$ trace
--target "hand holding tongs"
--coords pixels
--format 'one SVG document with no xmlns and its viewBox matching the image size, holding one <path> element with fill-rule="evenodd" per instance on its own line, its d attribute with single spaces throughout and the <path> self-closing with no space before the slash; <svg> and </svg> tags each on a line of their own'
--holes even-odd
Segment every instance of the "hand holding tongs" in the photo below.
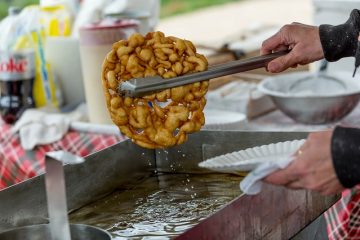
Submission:
<svg viewBox="0 0 360 240">
<path fill-rule="evenodd" d="M 243 60 L 238 60 L 212 66 L 208 70 L 201 72 L 192 73 L 177 77 L 168 79 L 164 79 L 159 76 L 133 79 L 122 83 L 119 87 L 119 94 L 132 97 L 137 97 L 161 90 L 180 86 L 202 81 L 223 76 L 256 69 L 258 68 L 265 67 L 268 63 L 274 59 L 287 54 L 290 52 L 286 50 L 273 53 L 266 55 L 255 57 Z"/>
</svg>

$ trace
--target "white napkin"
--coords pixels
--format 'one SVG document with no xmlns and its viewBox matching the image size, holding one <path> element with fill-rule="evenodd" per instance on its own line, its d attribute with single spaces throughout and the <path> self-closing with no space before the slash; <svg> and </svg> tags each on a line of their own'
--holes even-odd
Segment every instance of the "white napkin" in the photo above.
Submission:
<svg viewBox="0 0 360 240">
<path fill-rule="evenodd" d="M 248 174 L 240 183 L 240 189 L 246 194 L 253 195 L 257 194 L 261 191 L 263 183 L 262 180 L 264 178 L 277 170 L 286 168 L 294 158 L 290 156 L 288 157 L 283 157 L 281 158 L 277 157 L 261 164 Z"/>
<path fill-rule="evenodd" d="M 79 120 L 83 118 L 85 113 L 78 109 L 77 109 L 72 112 L 64 114 L 60 113 L 55 113 L 48 109 L 29 109 L 24 112 L 20 118 L 12 128 L 11 131 L 14 134 L 19 132 L 21 145 L 26 150 L 31 150 L 37 145 L 47 144 L 52 143 L 59 140 L 68 132 L 70 124 L 73 121 Z"/>
</svg>

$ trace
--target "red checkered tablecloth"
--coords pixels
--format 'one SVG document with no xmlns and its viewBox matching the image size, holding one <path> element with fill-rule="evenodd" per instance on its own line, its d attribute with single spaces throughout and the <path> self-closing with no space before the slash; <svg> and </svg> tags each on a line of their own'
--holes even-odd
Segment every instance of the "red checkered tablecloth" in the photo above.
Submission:
<svg viewBox="0 0 360 240">
<path fill-rule="evenodd" d="M 44 156 L 46 152 L 58 150 L 64 150 L 79 156 L 85 156 L 114 144 L 125 139 L 125 137 L 121 135 L 107 135 L 91 133 L 70 131 L 59 141 L 53 143 L 48 145 L 39 146 L 30 151 L 25 151 L 20 144 L 19 134 L 12 135 L 10 131 L 11 126 L 4 123 L 0 119 L 0 190 L 14 184 L 43 173 L 44 169 Z"/>
<path fill-rule="evenodd" d="M 325 217 L 327 222 L 327 228 L 328 236 L 329 240 L 352 239 L 360 239 L 360 185 L 352 189 L 344 191 L 342 194 L 342 198 L 331 208 L 325 213 Z"/>
</svg>

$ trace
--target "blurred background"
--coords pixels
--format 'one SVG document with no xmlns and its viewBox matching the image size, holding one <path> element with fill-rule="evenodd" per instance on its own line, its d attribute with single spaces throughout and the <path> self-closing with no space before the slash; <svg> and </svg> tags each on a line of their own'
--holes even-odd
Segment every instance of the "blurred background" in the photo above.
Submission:
<svg viewBox="0 0 360 240">
<path fill-rule="evenodd" d="M 258 55 L 262 42 L 275 33 L 285 24 L 296 22 L 315 25 L 324 24 L 341 24 L 347 19 L 352 9 L 360 7 L 360 0 L 195 0 L 26 0 L 1 0 L 0 5 L 0 51 L 15 51 L 31 49 L 35 52 L 36 73 L 34 77 L 33 94 L 35 107 L 53 107 L 61 111 L 68 111 L 85 102 L 89 106 L 88 121 L 99 124 L 111 124 L 104 102 L 100 78 L 102 61 L 114 42 L 126 38 L 135 31 L 144 34 L 158 29 L 166 34 L 188 39 L 195 43 L 200 53 L 205 54 L 211 65 Z M 249 119 L 257 115 L 249 112 L 249 91 L 268 75 L 263 69 L 217 80 L 211 82 L 210 91 L 208 96 L 209 106 L 218 109 L 232 110 L 246 114 Z M 353 65 L 352 60 L 346 59 L 336 63 L 332 63 L 327 67 L 332 70 L 341 70 L 352 71 Z M 220 90 L 230 82 L 234 82 L 234 77 L 244 81 L 236 91 L 228 95 L 228 90 Z M 306 71 L 317 69 L 317 64 L 296 69 Z M 267 113 L 272 106 L 268 106 L 258 114 Z M 230 99 L 225 104 L 224 95 Z"/>
<path fill-rule="evenodd" d="M 199 0 L 195 1 L 189 0 L 161 0 L 161 18 L 172 16 L 174 15 L 192 11 L 206 7 L 211 6 L 217 5 L 229 2 L 236 2 L 242 0 Z M 0 19 L 5 17 L 7 14 L 7 10 L 9 6 L 13 6 L 24 7 L 33 4 L 38 4 L 40 0 L 2 0 L 0 3 Z"/>
</svg>

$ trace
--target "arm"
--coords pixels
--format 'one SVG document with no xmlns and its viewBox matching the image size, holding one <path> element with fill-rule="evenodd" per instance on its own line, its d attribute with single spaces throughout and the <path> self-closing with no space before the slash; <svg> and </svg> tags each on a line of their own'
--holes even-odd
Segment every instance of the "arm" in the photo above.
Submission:
<svg viewBox="0 0 360 240">
<path fill-rule="evenodd" d="M 264 179 L 266 182 L 278 185 L 283 185 L 289 188 L 296 189 L 308 189 L 317 191 L 323 194 L 332 194 L 341 192 L 345 188 L 350 188 L 360 183 L 360 129 L 337 127 L 332 131 L 323 131 L 310 134 L 304 144 L 295 155 L 295 158 L 287 168 L 275 172 Z"/>
<path fill-rule="evenodd" d="M 337 26 L 325 25 L 321 25 L 319 28 L 319 33 L 321 42 L 326 60 L 331 61 L 336 61 L 340 59 L 340 58 L 354 56 L 356 51 L 359 33 L 360 33 L 360 10 L 353 10 L 349 18 L 346 23 Z"/>
<path fill-rule="evenodd" d="M 331 143 L 331 153 L 334 167 L 338 178 L 342 185 L 347 188 L 350 188 L 360 183 L 360 129 L 351 128 L 337 127 L 334 131 Z"/>
<path fill-rule="evenodd" d="M 307 189 L 316 191 L 325 194 L 331 194 L 341 192 L 344 188 L 340 183 L 336 174 L 331 156 L 331 142 L 333 131 L 320 131 L 322 132 L 310 133 L 306 141 L 296 153 L 294 156 L 296 158 L 285 169 L 279 170 L 271 174 L 264 179 L 266 182 L 277 185 L 283 185 L 289 188 L 296 189 Z"/>
<path fill-rule="evenodd" d="M 267 182 L 296 189 L 301 188 L 315 190 L 324 194 L 331 194 L 341 192 L 344 188 L 350 188 L 360 183 L 360 129 L 338 127 L 331 131 L 314 133 L 310 134 L 307 140 L 295 156 L 295 160 L 286 168 L 278 171 L 265 178 Z M 360 30 L 360 10 L 353 10 L 349 19 L 346 23 L 337 26 L 321 25 L 319 28 L 295 23 L 284 27 L 276 34 L 264 42 L 261 51 L 264 54 L 281 49 L 292 48 L 291 52 L 285 56 L 274 60 L 268 64 L 268 70 L 272 72 L 280 72 L 289 67 L 295 66 L 298 64 L 306 64 L 324 57 L 329 61 L 335 61 L 343 57 L 354 56 L 357 48 L 357 41 Z"/>
<path fill-rule="evenodd" d="M 282 57 L 277 58 L 268 64 L 268 71 L 277 73 L 285 70 L 290 67 L 295 67 L 299 64 L 304 65 L 323 58 L 325 57 L 328 61 L 336 61 L 343 57 L 355 56 L 357 44 L 357 40 L 360 30 L 360 10 L 353 10 L 348 21 L 345 23 L 337 26 L 325 25 L 318 27 L 295 23 L 283 26 L 278 33 L 263 42 L 261 49 L 261 54 L 267 54 L 276 51 L 286 49 L 293 49 L 290 53 Z"/>
</svg>

